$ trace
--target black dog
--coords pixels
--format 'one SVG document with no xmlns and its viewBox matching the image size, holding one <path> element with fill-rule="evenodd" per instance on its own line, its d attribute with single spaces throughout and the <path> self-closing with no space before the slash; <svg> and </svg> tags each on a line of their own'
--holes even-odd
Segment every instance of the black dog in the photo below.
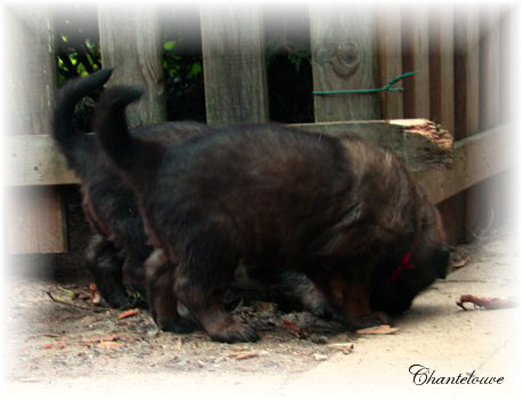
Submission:
<svg viewBox="0 0 522 400">
<path fill-rule="evenodd" d="M 258 340 L 254 328 L 236 322 L 222 307 L 222 297 L 240 259 L 271 275 L 275 269 L 303 271 L 326 295 L 352 328 L 387 322 L 387 316 L 375 310 L 398 312 L 409 307 L 414 297 L 437 278 L 445 276 L 449 258 L 438 214 L 400 162 L 392 153 L 352 136 L 340 139 L 307 133 L 270 124 L 219 128 L 210 135 L 187 140 L 177 146 L 147 141 L 130 134 L 125 119 L 125 106 L 141 97 L 142 90 L 131 87 L 121 87 L 106 91 L 99 102 L 96 127 L 102 146 L 114 164 L 120 169 L 136 191 L 148 234 L 154 246 L 163 249 L 147 275 L 148 283 L 154 285 L 158 277 L 165 276 L 174 281 L 174 296 L 184 305 L 214 340 L 229 342 Z M 170 307 L 172 323 L 181 319 Z M 162 271 L 154 266 L 168 264 Z"/>
<path fill-rule="evenodd" d="M 145 294 L 144 264 L 153 249 L 147 242 L 142 219 L 139 213 L 134 193 L 115 168 L 107 160 L 93 136 L 76 132 L 74 125 L 74 110 L 77 103 L 85 96 L 102 87 L 109 78 L 112 71 L 107 68 L 84 78 L 71 81 L 61 91 L 55 111 L 54 126 L 54 138 L 67 159 L 69 166 L 75 170 L 81 180 L 84 213 L 94 233 L 86 253 L 87 265 L 104 299 L 114 308 L 127 308 L 132 305 L 124 285 L 124 281 L 135 289 Z M 276 288 L 276 295 L 281 304 L 296 308 L 302 307 L 321 316 L 329 315 L 330 311 L 326 306 L 322 295 L 305 276 L 293 272 L 271 277 L 270 284 Z M 183 140 L 206 134 L 210 131 L 206 125 L 194 122 L 170 122 L 134 130 L 133 134 L 145 140 L 175 144 Z M 158 288 L 150 288 L 148 300 L 152 304 L 151 311 L 158 325 L 164 330 L 187 331 L 192 327 L 185 321 L 173 323 L 169 320 L 167 311 L 175 301 L 167 279 L 155 279 Z M 255 275 L 255 270 L 243 266 L 236 271 L 246 279 L 241 279 L 240 285 L 258 284 L 267 278 Z M 162 270 L 165 266 L 158 266 L 156 254 L 150 261 L 149 274 L 156 269 Z M 281 291 L 285 292 L 285 298 L 277 295 Z M 166 267 L 169 272 L 173 267 Z M 166 311 L 155 312 L 162 309 Z"/>
<path fill-rule="evenodd" d="M 65 85 L 60 92 L 54 113 L 54 138 L 67 160 L 69 167 L 73 169 L 81 180 L 84 213 L 94 233 L 86 253 L 87 265 L 103 298 L 114 308 L 129 308 L 132 304 L 123 283 L 124 276 L 135 289 L 140 290 L 144 288 L 144 262 L 152 251 L 152 247 L 148 246 L 141 218 L 133 191 L 104 155 L 94 136 L 77 132 L 74 125 L 74 111 L 77 104 L 82 98 L 101 88 L 111 75 L 112 69 L 103 69 L 85 78 L 74 80 Z M 146 140 L 177 142 L 191 136 L 198 135 L 208 129 L 206 125 L 194 122 L 166 123 L 145 129 L 135 129 L 133 134 Z"/>
</svg>

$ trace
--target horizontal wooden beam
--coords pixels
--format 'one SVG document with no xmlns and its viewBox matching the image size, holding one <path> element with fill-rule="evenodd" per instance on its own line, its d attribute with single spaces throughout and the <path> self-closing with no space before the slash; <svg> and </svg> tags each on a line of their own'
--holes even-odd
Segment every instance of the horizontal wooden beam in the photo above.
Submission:
<svg viewBox="0 0 522 400">
<path fill-rule="evenodd" d="M 15 136 L 3 136 L 0 140 L 2 147 L 5 172 L 4 181 L 4 186 L 30 186 L 51 185 L 72 184 L 80 182 L 74 173 L 68 168 L 64 157 L 56 146 L 52 138 L 47 135 L 17 135 Z"/>
<path fill-rule="evenodd" d="M 502 125 L 455 142 L 454 147 L 454 166 L 450 169 L 436 169 L 412 172 L 413 177 L 424 186 L 431 201 L 437 203 L 449 198 L 466 189 L 486 179 L 511 168 L 515 167 L 517 158 L 516 149 L 514 145 L 514 127 L 510 125 Z"/>
<path fill-rule="evenodd" d="M 341 122 L 306 124 L 297 124 L 291 126 L 310 131 L 337 136 L 341 136 L 348 133 L 355 133 L 373 142 L 384 144 L 394 149 L 405 162 L 415 178 L 425 187 L 431 200 L 438 203 L 473 185 L 515 165 L 516 156 L 513 150 L 511 136 L 512 126 L 501 126 L 461 140 L 455 143 L 452 148 L 445 131 L 424 120 L 392 120 L 388 121 Z M 65 160 L 55 145 L 51 137 L 45 135 L 33 136 L 3 136 L 1 140 L 5 163 L 4 186 L 29 186 L 75 184 L 80 182 L 75 174 L 67 168 Z M 429 141 L 435 136 L 423 137 L 428 126 L 433 127 L 435 135 L 440 135 L 437 146 Z M 429 163 L 423 153 L 430 152 L 438 146 L 441 150 L 438 158 L 430 154 L 434 163 Z M 451 152 L 453 157 L 447 157 L 447 151 Z M 452 165 L 446 165 L 452 159 Z"/>
<path fill-rule="evenodd" d="M 437 167 L 450 167 L 453 163 L 453 154 L 452 150 L 453 142 L 452 135 L 438 125 L 426 119 L 402 119 L 400 120 L 352 121 L 294 124 L 290 126 L 314 133 L 325 134 L 342 138 L 347 135 L 357 135 L 373 143 L 385 146 L 393 150 L 410 171 L 420 171 Z"/>
</svg>

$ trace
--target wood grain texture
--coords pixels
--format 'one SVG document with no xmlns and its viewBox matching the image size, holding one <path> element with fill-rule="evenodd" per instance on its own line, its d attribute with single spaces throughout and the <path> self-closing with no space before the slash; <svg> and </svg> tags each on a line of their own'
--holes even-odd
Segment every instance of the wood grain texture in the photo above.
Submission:
<svg viewBox="0 0 522 400">
<path fill-rule="evenodd" d="M 480 77 L 479 116 L 479 130 L 482 131 L 498 125 L 501 119 L 500 104 L 500 5 L 496 3 L 480 5 L 480 68 L 479 73 Z M 492 216 L 498 216 L 503 213 L 502 206 L 504 193 L 497 189 L 495 182 L 488 180 L 473 187 L 468 191 L 466 207 L 467 229 L 472 236 L 491 224 Z"/>
<path fill-rule="evenodd" d="M 10 41 L 10 48 L 5 49 L 6 61 L 10 64 L 5 88 L 10 100 L 5 102 L 7 108 L 5 115 L 9 134 L 14 136 L 4 137 L 16 141 L 23 135 L 33 143 L 43 138 L 47 138 L 51 128 L 51 112 L 54 102 L 56 82 L 55 67 L 54 40 L 48 7 L 38 4 L 13 3 L 6 7 L 7 16 L 4 20 L 8 23 L 4 28 Z M 31 190 L 9 191 L 5 192 L 8 249 L 11 254 L 28 253 L 54 253 L 67 251 L 62 199 L 58 192 L 47 188 Z M 4 165 L 11 174 L 10 156 L 4 156 Z"/>
<path fill-rule="evenodd" d="M 511 170 L 517 166 L 518 154 L 512 144 L 516 127 L 512 125 L 504 125 L 496 127 L 484 132 L 479 133 L 458 141 L 454 145 L 454 167 L 450 169 L 434 169 L 416 172 L 412 172 L 413 176 L 424 186 L 430 199 L 436 203 L 455 195 L 476 184 L 503 171 Z"/>
<path fill-rule="evenodd" d="M 293 124 L 289 126 L 320 134 L 339 136 L 350 134 L 356 134 L 378 144 L 385 144 L 397 150 L 398 156 L 404 160 L 413 153 L 401 150 L 401 146 L 408 146 L 416 142 L 406 138 L 424 135 L 427 127 L 435 137 L 442 135 L 441 148 L 446 155 L 438 160 L 434 159 L 425 166 L 419 165 L 415 158 L 410 164 L 412 173 L 425 187 L 433 201 L 438 202 L 450 197 L 470 186 L 498 173 L 514 167 L 517 159 L 516 149 L 511 145 L 514 131 L 513 126 L 502 126 L 489 130 L 454 143 L 450 153 L 445 153 L 451 137 L 448 132 L 425 120 L 392 120 L 390 121 L 354 121 L 308 124 Z M 58 182 L 55 177 L 49 176 L 48 180 L 26 181 L 6 180 L 12 185 L 36 184 L 43 185 L 67 184 L 77 182 L 73 173 L 66 170 L 66 165 L 63 159 L 61 163 L 55 160 L 58 175 L 64 177 L 64 182 Z M 44 164 L 50 153 L 46 150 L 54 145 L 48 136 L 42 136 L 41 140 L 48 140 L 47 145 L 40 144 L 28 152 L 32 154 Z M 417 138 L 420 145 L 417 149 L 421 158 L 428 147 L 436 148 L 438 144 Z M 5 139 L 21 139 L 27 147 L 32 147 L 32 136 L 15 137 Z M 17 173 L 18 178 L 26 176 L 22 173 Z"/>
<path fill-rule="evenodd" d="M 417 71 L 420 73 L 412 78 L 404 80 L 404 114 L 405 118 L 430 118 L 430 82 L 429 59 L 429 14 L 426 5 L 403 5 L 402 41 L 403 57 L 403 65 L 404 71 Z"/>
<path fill-rule="evenodd" d="M 454 15 L 452 7 L 435 5 L 430 8 L 429 20 L 430 50 L 429 54 L 430 86 L 430 111 L 431 119 L 439 123 L 453 133 L 454 129 L 454 28 Z M 456 199 L 450 198 L 440 203 L 439 208 L 445 229 L 446 236 L 450 243 L 455 244 L 465 238 L 465 213 L 464 204 Z"/>
<path fill-rule="evenodd" d="M 480 71 L 481 92 L 480 95 L 480 130 L 491 128 L 499 124 L 501 115 L 500 108 L 500 90 L 501 86 L 500 75 L 501 48 L 500 23 L 500 5 L 495 3 L 483 5 L 481 16 L 481 25 L 480 62 L 483 67 Z"/>
<path fill-rule="evenodd" d="M 159 30 L 159 24 L 156 6 L 152 3 L 138 2 L 129 2 L 124 7 L 121 3 L 108 1 L 98 3 L 98 17 L 102 63 L 104 67 L 114 67 L 115 70 L 107 86 L 123 84 L 128 85 L 138 85 L 144 88 L 145 94 L 139 103 L 130 106 L 127 113 L 129 124 L 133 127 L 162 122 L 166 119 L 166 112 L 164 94 L 164 82 L 162 60 L 162 54 L 163 50 Z"/>
<path fill-rule="evenodd" d="M 506 6 L 501 8 L 500 33 L 500 110 L 502 123 L 506 123 L 510 121 L 515 120 L 519 117 L 519 97 L 517 81 L 519 75 L 518 71 L 519 67 L 513 60 L 519 60 L 520 54 L 520 48 L 519 43 L 514 36 L 515 30 L 519 25 L 519 20 L 516 20 L 515 13 Z"/>
<path fill-rule="evenodd" d="M 402 56 L 401 15 L 400 9 L 394 5 L 384 4 L 377 12 L 377 20 L 379 68 L 380 86 L 387 84 L 389 81 L 403 73 Z M 386 91 L 381 94 L 382 115 L 383 119 L 400 119 L 404 118 L 404 113 L 403 92 L 390 92 Z M 398 85 L 404 85 L 401 81 Z"/>
<path fill-rule="evenodd" d="M 48 135 L 41 135 L 35 136 L 31 135 L 23 136 L 8 136 L 0 138 L 2 157 L 4 161 L 4 167 L 7 172 L 4 176 L 4 184 L 10 186 L 29 186 L 52 185 L 68 184 L 79 183 L 79 180 L 72 170 L 68 169 L 66 163 L 65 159 L 60 150 L 56 146 L 52 138 Z"/>
<path fill-rule="evenodd" d="M 456 140 L 476 134 L 480 129 L 480 12 L 480 8 L 473 5 L 467 5 L 466 7 L 456 8 L 455 18 L 455 136 Z M 459 208 L 464 216 L 465 236 L 468 239 L 472 237 L 472 233 L 476 228 L 473 215 L 476 208 L 481 201 L 481 192 L 472 188 L 458 195 L 457 201 L 461 203 Z"/>
<path fill-rule="evenodd" d="M 444 129 L 428 120 L 420 119 L 417 120 L 363 121 L 302 124 L 292 124 L 291 126 L 314 133 L 325 134 L 342 138 L 348 134 L 356 135 L 376 144 L 391 148 L 410 171 L 418 171 L 436 168 L 444 168 L 453 166 L 453 142 L 451 134 Z"/>
<path fill-rule="evenodd" d="M 65 244 L 66 230 L 65 217 L 62 200 L 58 189 L 52 186 L 13 188 L 5 191 L 5 204 L 7 212 L 8 232 L 8 246 L 10 254 L 58 253 L 67 251 Z"/>
<path fill-rule="evenodd" d="M 454 109 L 455 105 L 454 94 L 454 30 L 453 9 L 450 7 L 438 6 L 430 9 L 429 28 L 429 36 L 430 40 L 429 47 L 430 97 L 430 120 L 442 125 L 451 132 L 454 132 Z"/>
<path fill-rule="evenodd" d="M 385 145 L 394 150 L 410 169 L 415 170 L 451 165 L 451 135 L 445 130 L 427 120 L 397 120 L 381 121 L 349 121 L 325 123 L 293 124 L 289 126 L 315 133 L 337 136 L 343 136 L 347 134 L 356 134 L 375 144 Z M 72 171 L 68 169 L 64 158 L 54 144 L 53 140 L 48 136 L 18 136 L 4 138 L 0 143 L 4 151 L 3 155 L 7 162 L 9 173 L 5 175 L 5 185 L 12 186 L 38 186 L 68 184 L 79 183 L 78 179 Z"/>
<path fill-rule="evenodd" d="M 460 139 L 475 133 L 479 132 L 479 98 L 480 76 L 479 37 L 479 7 L 469 6 L 463 9 L 457 7 L 455 17 L 455 125 L 455 138 Z"/>
<path fill-rule="evenodd" d="M 262 21 L 259 6 L 249 4 L 231 3 L 224 3 L 218 4 L 209 2 L 201 5 L 200 9 L 205 90 L 207 123 L 214 126 L 238 122 L 258 122 L 268 120 L 269 115 Z"/>
<path fill-rule="evenodd" d="M 310 7 L 310 15 L 313 79 L 314 91 L 329 91 L 343 89 L 370 89 L 380 86 L 378 81 L 377 36 L 375 13 L 373 9 L 363 5 L 338 3 L 335 8 L 326 3 L 311 2 Z M 380 93 L 367 94 L 319 95 L 314 96 L 314 104 L 315 122 L 356 120 L 372 120 L 381 119 Z"/>
</svg>

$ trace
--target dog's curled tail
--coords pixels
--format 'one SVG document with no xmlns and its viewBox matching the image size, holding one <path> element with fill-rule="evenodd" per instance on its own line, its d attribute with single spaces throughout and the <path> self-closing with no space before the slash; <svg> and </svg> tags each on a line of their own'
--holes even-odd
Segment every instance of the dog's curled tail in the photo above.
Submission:
<svg viewBox="0 0 522 400">
<path fill-rule="evenodd" d="M 138 100 L 144 93 L 142 88 L 135 86 L 118 86 L 107 90 L 101 96 L 96 110 L 95 123 L 95 130 L 98 135 L 101 145 L 108 156 L 117 166 L 123 169 L 131 168 L 134 160 L 135 142 L 130 133 L 126 118 L 125 110 L 129 104 Z"/>
<path fill-rule="evenodd" d="M 53 120 L 53 128 L 52 133 L 56 142 L 66 157 L 71 167 L 78 169 L 76 153 L 77 148 L 84 135 L 81 135 L 75 131 L 74 122 L 74 115 L 75 107 L 80 100 L 91 93 L 95 90 L 101 88 L 109 79 L 112 73 L 112 69 L 103 69 L 83 78 L 78 78 L 69 82 L 60 90 L 54 111 Z"/>
</svg>

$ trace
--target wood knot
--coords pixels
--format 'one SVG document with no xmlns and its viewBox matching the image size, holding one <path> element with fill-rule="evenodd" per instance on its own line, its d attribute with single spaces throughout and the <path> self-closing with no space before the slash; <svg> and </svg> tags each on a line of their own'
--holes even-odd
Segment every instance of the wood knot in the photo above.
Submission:
<svg viewBox="0 0 522 400">
<path fill-rule="evenodd" d="M 348 77 L 355 73 L 359 66 L 361 61 L 361 56 L 359 48 L 355 44 L 351 43 L 348 43 L 339 45 L 334 59 L 332 64 L 334 70 L 337 75 L 344 77 Z"/>
<path fill-rule="evenodd" d="M 354 74 L 357 70 L 361 62 L 361 53 L 356 44 L 349 42 L 348 43 L 340 44 L 328 43 L 318 48 L 315 54 L 315 58 L 318 63 L 323 65 L 330 64 L 335 74 L 340 77 L 347 78 Z"/>
</svg>

